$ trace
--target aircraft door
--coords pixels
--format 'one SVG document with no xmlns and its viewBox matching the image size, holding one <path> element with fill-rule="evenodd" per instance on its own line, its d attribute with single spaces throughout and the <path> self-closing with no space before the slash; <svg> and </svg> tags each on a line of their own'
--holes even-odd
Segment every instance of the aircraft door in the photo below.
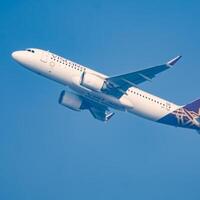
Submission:
<svg viewBox="0 0 200 200">
<path fill-rule="evenodd" d="M 171 107 L 171 104 L 167 102 L 166 103 L 166 110 L 169 111 L 170 111 Z"/>
<path fill-rule="evenodd" d="M 49 62 L 48 61 L 49 56 L 49 52 L 42 52 L 41 57 L 41 59 L 40 60 L 45 63 Z"/>
<path fill-rule="evenodd" d="M 50 59 L 49 66 L 48 68 L 50 69 L 48 69 L 49 73 L 53 73 L 52 72 L 55 66 L 55 62 L 53 60 L 51 61 Z"/>
</svg>

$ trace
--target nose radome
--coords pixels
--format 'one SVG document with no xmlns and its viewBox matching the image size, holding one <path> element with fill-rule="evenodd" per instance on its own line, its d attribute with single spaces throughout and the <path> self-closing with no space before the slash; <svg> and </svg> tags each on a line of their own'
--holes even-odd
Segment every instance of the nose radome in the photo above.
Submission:
<svg viewBox="0 0 200 200">
<path fill-rule="evenodd" d="M 13 59 L 15 59 L 16 53 L 17 52 L 14 52 L 11 54 Z"/>
<path fill-rule="evenodd" d="M 19 51 L 15 51 L 11 54 L 13 59 L 17 61 L 21 60 L 20 59 L 20 52 Z"/>
</svg>

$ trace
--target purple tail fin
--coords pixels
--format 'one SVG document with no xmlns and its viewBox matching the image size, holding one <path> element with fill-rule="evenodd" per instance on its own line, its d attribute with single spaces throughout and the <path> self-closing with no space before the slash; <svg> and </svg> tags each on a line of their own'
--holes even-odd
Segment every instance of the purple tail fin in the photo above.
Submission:
<svg viewBox="0 0 200 200">
<path fill-rule="evenodd" d="M 184 108 L 188 110 L 188 111 L 192 111 L 199 115 L 200 117 L 200 99 L 196 100 L 184 106 Z"/>
<path fill-rule="evenodd" d="M 178 127 L 188 128 L 197 130 L 200 135 L 200 99 L 197 100 L 184 106 L 179 108 L 171 113 L 168 114 L 159 120 L 158 122 L 171 125 Z"/>
</svg>

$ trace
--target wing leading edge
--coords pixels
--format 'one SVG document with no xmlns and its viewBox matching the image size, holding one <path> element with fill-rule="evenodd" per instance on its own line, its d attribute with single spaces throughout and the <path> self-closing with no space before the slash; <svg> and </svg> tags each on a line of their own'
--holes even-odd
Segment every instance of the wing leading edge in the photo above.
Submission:
<svg viewBox="0 0 200 200">
<path fill-rule="evenodd" d="M 126 94 L 127 89 L 133 86 L 135 86 L 147 81 L 151 81 L 156 75 L 170 68 L 174 65 L 175 65 L 177 61 L 181 58 L 181 56 L 177 56 L 177 57 L 171 60 L 165 64 L 148 68 L 143 70 L 141 70 L 134 72 L 121 75 L 107 78 L 105 82 L 106 86 L 104 90 L 104 92 L 108 94 L 119 98 L 120 97 L 124 94 Z"/>
</svg>

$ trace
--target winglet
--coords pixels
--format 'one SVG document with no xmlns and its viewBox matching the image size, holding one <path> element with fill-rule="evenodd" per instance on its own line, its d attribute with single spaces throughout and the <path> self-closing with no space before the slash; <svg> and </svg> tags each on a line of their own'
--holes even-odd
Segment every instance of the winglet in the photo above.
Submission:
<svg viewBox="0 0 200 200">
<path fill-rule="evenodd" d="M 172 66 L 176 64 L 177 62 L 182 56 L 178 56 L 168 62 L 166 63 L 171 66 Z"/>
</svg>

